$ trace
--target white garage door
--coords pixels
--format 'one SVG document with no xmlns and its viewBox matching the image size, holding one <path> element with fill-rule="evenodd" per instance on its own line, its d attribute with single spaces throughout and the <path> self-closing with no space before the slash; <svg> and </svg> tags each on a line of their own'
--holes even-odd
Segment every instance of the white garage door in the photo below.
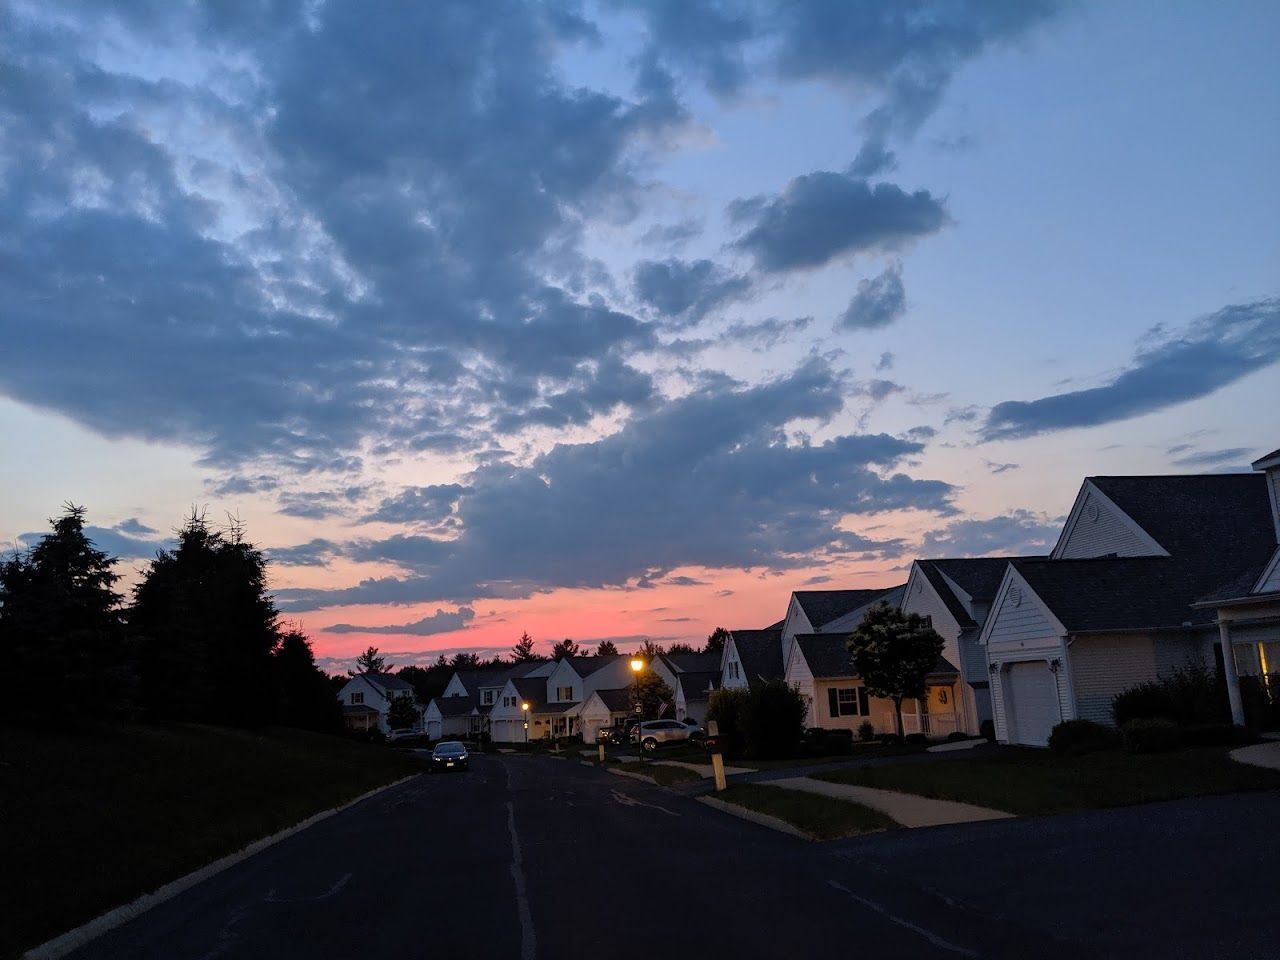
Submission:
<svg viewBox="0 0 1280 960">
<path fill-rule="evenodd" d="M 1051 730 L 1059 721 L 1055 677 L 1044 660 L 1012 664 L 1009 670 L 1008 683 L 1011 703 L 1010 741 L 1017 743 L 1039 746 L 1047 745 Z"/>
<path fill-rule="evenodd" d="M 426 723 L 426 731 L 429 740 L 436 740 L 440 739 L 442 731 L 442 724 L 440 720 L 428 720 Z"/>
</svg>

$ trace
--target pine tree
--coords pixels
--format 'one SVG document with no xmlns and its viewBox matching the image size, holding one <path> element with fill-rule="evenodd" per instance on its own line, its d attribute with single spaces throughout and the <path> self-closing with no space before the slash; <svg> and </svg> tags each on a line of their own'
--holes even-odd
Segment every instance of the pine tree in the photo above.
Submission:
<svg viewBox="0 0 1280 960">
<path fill-rule="evenodd" d="M 616 656 L 619 652 L 615 643 L 611 640 L 603 640 L 598 643 L 595 652 L 595 656 Z"/>
<path fill-rule="evenodd" d="M 380 654 L 378 648 L 370 646 L 356 658 L 356 670 L 352 675 L 366 673 L 381 673 L 386 672 L 392 667 L 387 662 L 386 658 Z"/>
<path fill-rule="evenodd" d="M 300 630 L 293 629 L 283 634 L 274 655 L 278 687 L 277 720 L 284 725 L 323 731 L 336 731 L 341 729 L 342 718 L 339 704 L 333 693 L 329 679 L 316 665 L 310 642 Z"/>
<path fill-rule="evenodd" d="M 512 649 L 512 658 L 514 663 L 522 663 L 537 659 L 534 650 L 534 642 L 527 632 L 523 632 L 519 640 Z"/>
<path fill-rule="evenodd" d="M 551 659 L 558 660 L 569 657 L 576 657 L 581 655 L 581 650 L 578 644 L 571 639 L 567 638 L 565 640 L 555 643 L 552 652 Z"/>
</svg>

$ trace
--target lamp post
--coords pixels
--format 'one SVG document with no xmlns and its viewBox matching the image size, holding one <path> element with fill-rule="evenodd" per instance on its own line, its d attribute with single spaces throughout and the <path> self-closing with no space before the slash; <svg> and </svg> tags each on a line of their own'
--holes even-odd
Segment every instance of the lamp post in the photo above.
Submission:
<svg viewBox="0 0 1280 960">
<path fill-rule="evenodd" d="M 529 741 L 529 716 L 530 704 L 526 701 L 521 704 L 522 713 L 524 718 L 523 723 L 525 736 L 526 747 Z"/>
<path fill-rule="evenodd" d="M 643 711 L 639 681 L 641 673 L 645 667 L 645 661 L 637 655 L 630 660 L 630 667 L 633 673 L 633 684 L 635 691 L 635 709 L 637 717 L 637 736 L 636 741 L 638 757 L 643 760 L 642 724 L 643 720 Z"/>
</svg>

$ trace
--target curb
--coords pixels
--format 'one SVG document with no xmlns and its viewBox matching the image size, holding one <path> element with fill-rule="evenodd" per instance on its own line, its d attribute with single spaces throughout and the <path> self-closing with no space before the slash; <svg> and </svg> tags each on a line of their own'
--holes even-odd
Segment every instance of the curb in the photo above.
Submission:
<svg viewBox="0 0 1280 960">
<path fill-rule="evenodd" d="M 776 831 L 798 838 L 807 842 L 813 840 L 810 836 L 792 825 L 780 819 L 711 797 L 701 796 L 693 798 L 701 803 L 719 811 Z"/>
<path fill-rule="evenodd" d="M 617 776 L 624 777 L 642 782 L 651 786 L 657 786 L 654 780 L 641 774 L 624 771 L 606 767 L 606 771 Z"/>
<path fill-rule="evenodd" d="M 369 791 L 337 807 L 315 814 L 292 826 L 271 835 L 252 842 L 237 852 L 225 856 L 128 903 L 108 911 L 82 925 L 30 949 L 21 955 L 24 960 L 57 960 L 102 935 L 128 922 L 185 891 L 272 846 L 326 819 L 374 796 L 422 775 L 413 774 Z"/>
</svg>

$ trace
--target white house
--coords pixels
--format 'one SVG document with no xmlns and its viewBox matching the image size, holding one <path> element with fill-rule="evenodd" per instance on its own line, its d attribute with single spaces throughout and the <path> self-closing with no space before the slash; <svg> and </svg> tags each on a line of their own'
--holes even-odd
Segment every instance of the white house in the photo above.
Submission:
<svg viewBox="0 0 1280 960">
<path fill-rule="evenodd" d="M 913 564 L 899 606 L 905 612 L 925 616 L 944 641 L 943 658 L 958 668 L 960 679 L 954 702 L 955 728 L 969 734 L 979 734 L 982 722 L 991 718 L 990 684 L 985 653 L 978 640 L 1009 561 L 1016 559 L 1044 559 L 1040 557 L 997 557 L 993 558 L 916 560 Z"/>
<path fill-rule="evenodd" d="M 895 606 L 901 601 L 905 584 L 888 588 L 796 591 L 792 593 L 781 631 L 781 658 L 784 665 L 789 657 L 793 638 L 801 634 L 849 634 L 860 624 L 870 606 L 878 602 L 885 602 Z"/>
<path fill-rule="evenodd" d="M 730 631 L 721 654 L 719 686 L 726 689 L 743 689 L 753 682 L 762 682 L 782 678 L 784 666 L 782 658 L 782 628 L 776 626 L 763 629 L 742 629 Z"/>
<path fill-rule="evenodd" d="M 475 739 L 483 730 L 487 721 L 487 709 L 483 714 L 479 708 L 477 694 L 466 696 L 437 697 L 432 699 L 424 712 L 424 731 L 429 739 Z"/>
<path fill-rule="evenodd" d="M 715 670 L 703 671 L 682 671 L 676 675 L 675 698 L 675 715 L 677 719 L 701 723 L 705 720 L 711 694 L 717 687 L 721 674 Z"/>
<path fill-rule="evenodd" d="M 404 697 L 414 698 L 414 691 L 410 684 L 393 674 L 377 672 L 368 672 L 353 676 L 341 689 L 339 696 L 345 721 L 351 728 L 360 730 L 379 729 L 385 734 L 392 732 L 387 719 L 392 700 Z M 421 730 L 420 720 L 413 729 Z"/>
<path fill-rule="evenodd" d="M 554 661 L 532 660 L 514 664 L 506 663 L 454 672 L 440 697 L 434 698 L 427 708 L 424 719 L 428 736 L 433 739 L 443 736 L 477 737 L 488 730 L 490 712 L 509 679 L 528 677 L 546 677 L 558 666 Z"/>
<path fill-rule="evenodd" d="M 583 702 L 572 708 L 569 714 L 573 719 L 575 732 L 580 731 L 585 742 L 593 744 L 599 731 L 625 721 L 629 718 L 632 707 L 632 696 L 629 688 L 593 690 Z"/>
<path fill-rule="evenodd" d="M 1056 546 L 1047 559 L 1010 561 L 979 639 L 987 659 L 996 736 L 1001 742 L 1044 745 L 1054 724 L 1077 717 L 1110 724 L 1112 697 L 1136 684 L 1162 676 L 1189 662 L 1222 666 L 1229 685 L 1241 665 L 1250 666 L 1249 651 L 1263 651 L 1280 639 L 1274 618 L 1250 616 L 1249 609 L 1273 611 L 1268 565 L 1274 563 L 1280 526 L 1275 507 L 1280 452 L 1257 461 L 1255 474 L 1088 478 L 1084 481 Z M 1222 660 L 1223 643 L 1233 647 L 1234 656 Z"/>
</svg>

